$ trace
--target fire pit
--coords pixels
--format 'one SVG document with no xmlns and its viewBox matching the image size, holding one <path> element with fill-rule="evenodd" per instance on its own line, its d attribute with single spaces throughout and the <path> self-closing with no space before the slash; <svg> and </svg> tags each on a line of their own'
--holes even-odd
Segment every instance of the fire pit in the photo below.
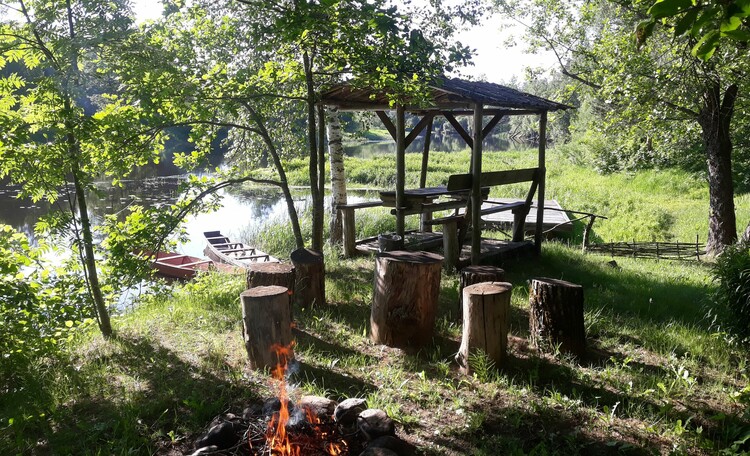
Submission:
<svg viewBox="0 0 750 456">
<path fill-rule="evenodd" d="M 208 432 L 195 442 L 196 451 L 191 455 L 313 456 L 352 455 L 374 456 L 413 455 L 415 448 L 395 436 L 395 424 L 384 411 L 377 409 L 368 409 L 365 399 L 351 398 L 338 403 L 328 398 L 313 396 L 302 396 L 296 404 L 288 397 L 286 374 L 292 348 L 275 345 L 274 349 L 278 355 L 279 363 L 271 373 L 278 384 L 278 395 L 264 403 L 246 407 L 240 416 L 229 413 L 214 419 Z"/>
</svg>

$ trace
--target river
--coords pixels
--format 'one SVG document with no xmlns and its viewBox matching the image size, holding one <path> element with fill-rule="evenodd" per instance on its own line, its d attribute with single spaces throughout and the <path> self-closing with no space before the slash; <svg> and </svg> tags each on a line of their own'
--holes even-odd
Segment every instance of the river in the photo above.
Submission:
<svg viewBox="0 0 750 456">
<path fill-rule="evenodd" d="M 221 191 L 222 207 L 214 212 L 189 217 L 185 224 L 189 241 L 179 247 L 180 253 L 201 256 L 205 243 L 202 232 L 212 230 L 221 230 L 224 234 L 233 238 L 239 238 L 240 233 L 257 231 L 265 223 L 288 219 L 286 205 L 280 192 L 275 189 Z M 176 201 L 179 196 L 179 185 L 185 178 L 178 168 L 163 160 L 160 164 L 139 169 L 134 177 L 123 182 L 123 187 L 113 187 L 105 183 L 98 186 L 100 195 L 92 194 L 89 200 L 90 213 L 94 223 L 101 223 L 105 215 L 124 213 L 129 205 L 138 204 L 148 207 L 168 206 Z M 28 200 L 16 198 L 19 192 L 18 186 L 0 186 L 0 224 L 7 224 L 33 238 L 33 227 L 40 218 L 51 210 L 52 206 L 45 202 L 34 203 Z M 393 153 L 394 145 L 392 140 L 351 145 L 345 148 L 346 155 L 366 158 L 383 154 Z M 444 151 L 464 150 L 466 146 L 459 138 L 436 135 L 431 146 L 431 150 Z M 295 204 L 300 211 L 310 204 L 309 196 L 303 190 L 294 194 Z M 497 140 L 487 146 L 495 150 L 512 148 L 507 141 Z M 409 151 L 420 151 L 423 146 L 423 139 L 419 138 L 410 146 Z M 65 209 L 68 199 L 63 196 L 54 206 Z"/>
</svg>

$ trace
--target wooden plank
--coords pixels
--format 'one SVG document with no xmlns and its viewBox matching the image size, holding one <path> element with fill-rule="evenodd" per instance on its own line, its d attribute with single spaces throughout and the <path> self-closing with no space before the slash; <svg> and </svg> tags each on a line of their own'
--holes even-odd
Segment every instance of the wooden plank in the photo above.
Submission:
<svg viewBox="0 0 750 456">
<path fill-rule="evenodd" d="M 449 112 L 441 112 L 444 116 L 454 128 L 459 135 L 461 136 L 470 148 L 473 148 L 473 140 L 463 127 L 457 120 L 453 114 Z"/>
<path fill-rule="evenodd" d="M 504 116 L 501 114 L 496 114 L 488 123 L 484 128 L 482 131 L 482 139 L 484 140 L 491 133 L 494 128 Z"/>
<path fill-rule="evenodd" d="M 480 184 L 482 187 L 512 184 L 531 181 L 535 181 L 538 172 L 538 168 L 529 168 L 523 169 L 506 170 L 481 173 Z M 447 188 L 449 191 L 466 190 L 472 188 L 472 174 L 454 174 L 449 177 Z"/>
<path fill-rule="evenodd" d="M 405 140 L 406 147 L 408 148 L 421 131 L 424 130 L 427 125 L 432 123 L 432 119 L 431 116 L 424 116 L 406 137 Z"/>
<path fill-rule="evenodd" d="M 546 200 L 544 204 L 544 215 L 542 227 L 544 232 L 552 229 L 556 232 L 569 232 L 573 229 L 573 225 L 569 217 L 556 200 Z M 506 225 L 511 225 L 514 221 L 513 213 L 505 212 L 487 214 L 483 219 L 485 223 L 492 223 Z M 525 221 L 526 231 L 530 231 L 535 230 L 537 222 L 537 211 L 532 209 L 526 216 Z M 482 208 L 487 208 L 494 204 L 506 204 L 516 202 L 523 202 L 522 200 L 510 198 L 499 198 L 486 201 Z"/>
<path fill-rule="evenodd" d="M 340 204 L 336 206 L 336 210 L 353 209 L 360 209 L 374 207 L 378 207 L 383 205 L 383 201 L 368 201 L 364 202 L 348 204 Z"/>
<path fill-rule="evenodd" d="M 388 116 L 385 111 L 379 110 L 375 112 L 382 122 L 394 141 L 398 141 L 397 140 L 396 128 L 391 120 Z"/>
<path fill-rule="evenodd" d="M 424 188 L 426 185 L 426 178 L 429 159 L 429 155 L 431 143 L 432 132 L 433 126 L 434 114 L 429 114 L 429 123 L 427 127 L 427 131 L 425 137 L 422 159 L 420 177 L 420 188 Z"/>
</svg>

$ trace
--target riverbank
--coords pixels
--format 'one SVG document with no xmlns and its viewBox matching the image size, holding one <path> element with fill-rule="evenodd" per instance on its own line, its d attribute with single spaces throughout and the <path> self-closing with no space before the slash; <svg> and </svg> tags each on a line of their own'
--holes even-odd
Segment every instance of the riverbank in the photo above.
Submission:
<svg viewBox="0 0 750 456">
<path fill-rule="evenodd" d="M 343 261 L 330 247 L 325 252 L 327 306 L 295 310 L 298 370 L 292 395 L 315 394 L 332 398 L 361 397 L 395 418 L 399 435 L 428 455 L 501 454 L 742 454 L 742 440 L 750 431 L 748 372 L 750 352 L 724 329 L 730 317 L 710 298 L 715 286 L 706 263 L 630 259 L 580 253 L 575 232 L 569 243 L 546 243 L 541 256 L 502 264 L 513 287 L 508 363 L 495 370 L 484 358 L 474 359 L 475 376 L 460 375 L 453 359 L 462 330 L 457 316 L 458 278 L 442 274 L 434 343 L 414 354 L 377 346 L 368 339 L 374 263 L 372 256 Z M 244 278 L 210 274 L 183 286 L 165 285 L 131 312 L 112 319 L 117 337 L 104 341 L 94 328 L 81 328 L 57 356 L 38 359 L 21 372 L 0 372 L 0 453 L 7 454 L 180 454 L 191 451 L 194 439 L 204 432 L 212 417 L 259 403 L 272 395 L 272 382 L 266 374 L 248 369 L 242 339 L 239 294 L 244 288 Z M 677 240 L 689 240 L 706 227 L 707 192 L 702 181 L 681 171 L 648 171 L 624 175 L 601 176 L 550 153 L 548 192 L 566 208 L 602 212 L 611 218 L 593 226 L 599 239 L 633 239 L 640 230 Z M 581 363 L 560 353 L 539 353 L 528 345 L 528 279 L 543 276 L 559 278 L 583 285 L 589 359 Z M 347 163 L 351 184 L 376 188 L 390 165 L 385 158 Z M 437 185 L 447 175 L 464 169 L 467 156 L 434 154 L 428 185 Z M 288 258 L 289 229 L 278 223 L 258 237 L 264 250 Z M 533 154 L 487 153 L 486 170 L 533 165 Z M 393 219 L 385 211 L 358 218 L 362 233 L 388 231 Z M 747 195 L 738 198 L 738 220 L 748 220 Z M 419 155 L 407 157 L 408 176 L 416 173 Z M 641 226 L 649 220 L 662 221 L 658 230 Z M 298 173 L 294 184 L 305 184 Z"/>
<path fill-rule="evenodd" d="M 330 250 L 326 256 L 327 305 L 308 310 L 295 309 L 296 358 L 301 362 L 293 395 L 316 394 L 334 398 L 365 397 L 371 406 L 382 408 L 397 421 L 399 434 L 430 455 L 496 454 L 541 451 L 550 454 L 684 453 L 713 455 L 750 431 L 747 414 L 747 351 L 734 343 L 721 327 L 722 311 L 712 307 L 709 296 L 713 287 L 705 264 L 617 258 L 617 268 L 610 267 L 608 257 L 583 254 L 559 244 L 546 244 L 541 260 L 530 259 L 504 264 L 513 288 L 509 363 L 497 369 L 475 359 L 475 376 L 461 376 L 453 360 L 461 332 L 457 316 L 457 278 L 442 275 L 435 342 L 420 352 L 409 354 L 375 345 L 367 337 L 373 273 L 372 257 L 339 261 Z M 117 337 L 105 342 L 94 330 L 80 333 L 58 359 L 41 359 L 4 396 L 1 414 L 14 420 L 3 420 L 0 445 L 4 453 L 67 454 L 172 454 L 187 451 L 215 415 L 261 402 L 272 394 L 270 378 L 248 369 L 242 339 L 238 296 L 244 287 L 242 277 L 210 275 L 145 302 L 132 312 L 114 320 Z M 560 277 L 585 286 L 585 317 L 590 359 L 581 364 L 563 354 L 540 354 L 528 346 L 528 279 L 537 276 Z"/>
</svg>

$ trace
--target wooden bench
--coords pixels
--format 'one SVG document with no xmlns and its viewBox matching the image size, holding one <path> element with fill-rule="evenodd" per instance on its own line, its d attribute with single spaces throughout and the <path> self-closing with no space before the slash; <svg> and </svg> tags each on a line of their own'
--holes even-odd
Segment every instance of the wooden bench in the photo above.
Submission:
<svg viewBox="0 0 750 456">
<path fill-rule="evenodd" d="M 483 190 L 495 186 L 531 182 L 530 189 L 525 200 L 508 203 L 492 202 L 494 206 L 480 210 L 480 216 L 505 211 L 512 211 L 514 216 L 512 241 L 517 242 L 523 241 L 525 219 L 529 212 L 538 184 L 538 167 L 525 169 L 497 171 L 482 173 L 480 181 L 483 191 L 483 200 L 485 199 Z M 426 221 L 424 225 L 442 225 L 443 233 L 444 255 L 445 259 L 444 266 L 449 269 L 456 267 L 459 259 L 461 242 L 458 237 L 459 226 L 471 222 L 466 219 L 466 214 L 457 214 Z M 468 174 L 450 175 L 447 187 L 447 191 L 465 191 L 472 188 L 472 176 Z"/>
<path fill-rule="evenodd" d="M 382 201 L 369 201 L 358 203 L 337 205 L 336 208 L 342 216 L 343 226 L 343 243 L 344 257 L 353 257 L 356 253 L 356 246 L 355 213 L 356 210 L 366 208 L 379 207 L 383 205 Z"/>
</svg>

